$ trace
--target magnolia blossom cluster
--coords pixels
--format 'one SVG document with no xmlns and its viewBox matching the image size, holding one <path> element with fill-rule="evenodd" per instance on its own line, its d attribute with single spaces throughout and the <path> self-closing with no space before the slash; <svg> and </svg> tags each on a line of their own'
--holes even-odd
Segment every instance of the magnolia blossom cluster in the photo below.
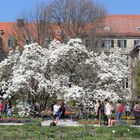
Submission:
<svg viewBox="0 0 140 140">
<path fill-rule="evenodd" d="M 65 100 L 67 101 L 72 100 L 81 101 L 82 98 L 85 94 L 85 92 L 82 87 L 74 86 L 70 88 L 69 88 L 64 95 Z"/>
<path fill-rule="evenodd" d="M 61 44 L 58 40 L 53 40 L 50 44 L 49 49 L 43 48 L 36 43 L 24 46 L 24 50 L 21 54 L 17 51 L 9 54 L 8 58 L 0 63 L 0 89 L 4 92 L 9 96 L 13 96 L 17 95 L 27 103 L 32 106 L 32 101 L 41 100 L 45 101 L 47 97 L 62 94 L 64 97 L 65 101 L 76 100 L 80 102 L 85 106 L 92 107 L 95 100 L 99 99 L 104 100 L 106 97 L 114 101 L 117 99 L 127 96 L 128 95 L 124 94 L 123 95 L 121 81 L 127 76 L 128 68 L 126 64 L 127 62 L 126 58 L 121 55 L 121 51 L 117 48 L 112 52 L 108 54 L 104 52 L 100 53 L 88 52 L 86 48 L 82 43 L 81 39 L 72 39 L 66 44 Z M 25 108 L 21 114 L 25 114 Z M 23 103 L 23 109 L 25 107 L 23 102 L 21 102 L 20 105 Z"/>
<path fill-rule="evenodd" d="M 31 107 L 32 106 L 28 104 L 30 103 L 24 102 L 21 100 L 17 101 L 16 109 L 17 108 L 18 109 L 18 113 L 21 117 L 25 117 L 23 116 L 28 117 L 30 115 Z"/>
</svg>

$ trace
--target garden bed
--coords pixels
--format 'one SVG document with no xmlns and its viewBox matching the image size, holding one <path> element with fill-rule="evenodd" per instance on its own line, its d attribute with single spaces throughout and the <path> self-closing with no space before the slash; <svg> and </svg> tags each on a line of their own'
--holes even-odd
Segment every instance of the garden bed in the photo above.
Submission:
<svg viewBox="0 0 140 140">
<path fill-rule="evenodd" d="M 33 121 L 31 119 L 19 118 L 0 118 L 0 123 L 28 123 Z"/>
<path fill-rule="evenodd" d="M 122 116 L 122 119 L 125 120 L 135 120 L 135 117 L 133 116 Z"/>
<path fill-rule="evenodd" d="M 79 124 L 100 124 L 100 122 L 96 120 L 79 120 L 79 122 L 78 120 Z"/>
</svg>

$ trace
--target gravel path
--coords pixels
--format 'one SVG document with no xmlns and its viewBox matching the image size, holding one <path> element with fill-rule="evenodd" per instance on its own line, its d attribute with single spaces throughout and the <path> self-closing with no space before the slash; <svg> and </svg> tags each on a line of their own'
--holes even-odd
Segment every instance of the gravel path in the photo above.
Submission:
<svg viewBox="0 0 140 140">
<path fill-rule="evenodd" d="M 67 121 L 60 120 L 57 125 L 59 125 L 62 126 L 60 125 L 65 126 L 81 126 L 77 121 L 73 121 L 70 119 L 65 120 Z M 51 120 L 45 120 L 47 121 L 43 121 L 41 125 L 44 126 L 50 126 L 50 123 L 53 121 Z"/>
</svg>

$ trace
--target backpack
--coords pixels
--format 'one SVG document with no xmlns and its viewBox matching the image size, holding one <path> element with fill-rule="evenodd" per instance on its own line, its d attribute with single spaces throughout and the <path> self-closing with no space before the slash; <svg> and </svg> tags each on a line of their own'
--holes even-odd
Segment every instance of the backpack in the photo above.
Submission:
<svg viewBox="0 0 140 140">
<path fill-rule="evenodd" d="M 121 112 L 122 113 L 124 109 L 123 105 L 121 103 L 120 106 L 119 112 Z"/>
</svg>

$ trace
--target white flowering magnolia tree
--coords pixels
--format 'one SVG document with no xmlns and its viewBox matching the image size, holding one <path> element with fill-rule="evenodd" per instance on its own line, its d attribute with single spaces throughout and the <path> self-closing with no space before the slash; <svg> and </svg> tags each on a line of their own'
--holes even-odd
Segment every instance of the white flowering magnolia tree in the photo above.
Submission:
<svg viewBox="0 0 140 140">
<path fill-rule="evenodd" d="M 82 41 L 79 39 L 72 39 L 66 44 L 62 44 L 58 41 L 55 40 L 51 42 L 49 49 L 43 48 L 36 43 L 24 46 L 24 50 L 21 55 L 18 51 L 9 54 L 8 58 L 0 63 L 0 85 L 1 91 L 5 92 L 7 96 L 14 96 L 18 95 L 19 99 L 19 106 L 21 107 L 23 103 L 24 108 L 23 113 L 27 109 L 25 103 L 28 104 L 28 110 L 33 103 L 37 101 L 42 101 L 45 105 L 50 96 L 55 95 L 60 96 L 64 98 L 66 102 L 70 100 L 76 100 L 82 104 L 83 106 L 93 108 L 93 102 L 98 99 L 103 100 L 106 98 L 109 98 L 113 101 L 119 98 L 122 98 L 128 95 L 123 94 L 121 82 L 127 75 L 128 69 L 126 65 L 126 58 L 122 56 L 119 49 L 114 49 L 113 53 L 107 54 L 103 52 L 99 54 L 92 52 L 88 52 L 85 46 L 82 45 Z"/>
</svg>

